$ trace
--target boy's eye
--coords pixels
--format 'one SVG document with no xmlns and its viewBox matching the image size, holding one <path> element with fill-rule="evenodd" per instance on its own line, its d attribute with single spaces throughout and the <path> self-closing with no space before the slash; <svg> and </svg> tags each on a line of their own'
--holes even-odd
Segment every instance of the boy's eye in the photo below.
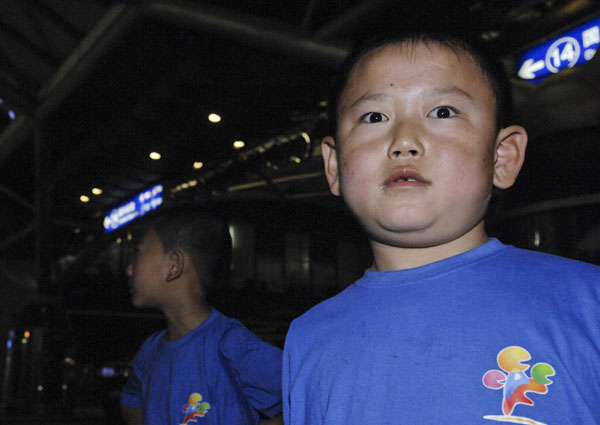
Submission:
<svg viewBox="0 0 600 425">
<path fill-rule="evenodd" d="M 440 119 L 450 118 L 456 115 L 456 111 L 452 108 L 447 106 L 440 106 L 435 108 L 431 111 L 429 115 Z"/>
<path fill-rule="evenodd" d="M 376 112 L 371 112 L 362 116 L 360 120 L 361 122 L 370 123 L 377 123 L 385 121 L 389 120 L 388 119 L 384 114 Z"/>
</svg>

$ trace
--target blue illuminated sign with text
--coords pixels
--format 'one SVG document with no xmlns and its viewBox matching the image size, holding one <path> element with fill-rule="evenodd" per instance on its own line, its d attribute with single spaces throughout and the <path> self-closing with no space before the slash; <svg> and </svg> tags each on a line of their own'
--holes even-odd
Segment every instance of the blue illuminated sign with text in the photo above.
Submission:
<svg viewBox="0 0 600 425">
<path fill-rule="evenodd" d="M 538 82 L 547 76 L 566 68 L 570 68 L 590 61 L 595 54 L 600 44 L 600 17 L 599 17 L 559 36 L 522 54 L 518 62 L 518 76 L 523 79 Z"/>
<path fill-rule="evenodd" d="M 156 209 L 162 205 L 163 199 L 162 195 L 163 189 L 163 185 L 155 185 L 135 197 L 112 210 L 104 217 L 104 228 L 107 233 L 117 229 L 142 216 Z"/>
</svg>

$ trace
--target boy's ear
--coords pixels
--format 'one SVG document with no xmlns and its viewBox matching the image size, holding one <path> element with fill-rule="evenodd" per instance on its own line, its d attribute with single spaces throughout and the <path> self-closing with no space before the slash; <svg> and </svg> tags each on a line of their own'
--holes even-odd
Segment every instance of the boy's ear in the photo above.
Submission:
<svg viewBox="0 0 600 425">
<path fill-rule="evenodd" d="M 337 196 L 340 196 L 339 179 L 339 167 L 337 157 L 337 153 L 335 143 L 335 141 L 332 137 L 328 136 L 322 140 L 321 150 L 324 162 L 324 167 L 325 175 L 332 193 Z"/>
<path fill-rule="evenodd" d="M 511 187 L 514 183 L 522 167 L 525 157 L 525 152 L 528 138 L 526 130 L 523 127 L 514 125 L 501 129 L 497 136 L 494 160 L 494 175 L 493 182 L 494 186 L 501 189 L 505 189 Z"/>
<path fill-rule="evenodd" d="M 168 267 L 166 279 L 167 282 L 170 282 L 180 277 L 183 273 L 184 268 L 185 264 L 185 257 L 182 251 L 178 249 L 174 249 L 169 252 L 168 257 Z"/>
</svg>

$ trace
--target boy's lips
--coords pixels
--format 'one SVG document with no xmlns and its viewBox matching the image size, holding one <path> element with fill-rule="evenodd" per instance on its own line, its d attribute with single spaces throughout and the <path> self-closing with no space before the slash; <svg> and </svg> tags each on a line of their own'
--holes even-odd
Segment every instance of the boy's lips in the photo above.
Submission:
<svg viewBox="0 0 600 425">
<path fill-rule="evenodd" d="M 416 171 L 412 168 L 406 167 L 402 167 L 394 170 L 388 178 L 384 181 L 384 187 L 412 187 L 417 186 L 430 185 L 430 182 L 424 178 Z"/>
</svg>

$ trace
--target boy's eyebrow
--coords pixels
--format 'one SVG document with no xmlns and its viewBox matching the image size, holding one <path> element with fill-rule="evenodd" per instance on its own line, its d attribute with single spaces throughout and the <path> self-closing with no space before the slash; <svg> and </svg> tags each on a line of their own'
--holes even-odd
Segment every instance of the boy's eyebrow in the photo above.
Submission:
<svg viewBox="0 0 600 425">
<path fill-rule="evenodd" d="M 427 96 L 438 96 L 450 94 L 457 94 L 472 100 L 473 98 L 469 93 L 457 87 L 443 87 L 439 88 L 431 88 L 423 90 L 422 95 Z M 361 104 L 366 102 L 388 100 L 393 96 L 385 93 L 374 93 L 364 95 L 355 100 L 347 109 L 351 109 L 355 108 Z"/>
<path fill-rule="evenodd" d="M 369 94 L 361 96 L 350 105 L 349 104 L 348 109 L 352 109 L 355 108 L 362 103 L 366 102 L 386 100 L 392 97 L 391 95 L 383 93 L 376 93 L 372 94 Z"/>
<path fill-rule="evenodd" d="M 449 87 L 447 88 L 435 88 L 429 89 L 424 92 L 425 95 L 430 95 L 437 96 L 449 94 L 456 94 L 461 95 L 469 99 L 473 99 L 471 95 L 465 91 L 457 87 Z"/>
</svg>

